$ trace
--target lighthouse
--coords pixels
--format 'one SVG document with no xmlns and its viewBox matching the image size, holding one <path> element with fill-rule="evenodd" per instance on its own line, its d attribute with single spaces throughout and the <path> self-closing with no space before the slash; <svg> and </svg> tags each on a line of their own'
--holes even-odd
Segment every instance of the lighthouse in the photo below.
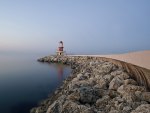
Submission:
<svg viewBox="0 0 150 113">
<path fill-rule="evenodd" d="M 58 56 L 59 55 L 64 55 L 64 53 L 63 48 L 64 48 L 62 40 L 61 42 L 60 40 L 59 45 L 56 52 Z"/>
</svg>

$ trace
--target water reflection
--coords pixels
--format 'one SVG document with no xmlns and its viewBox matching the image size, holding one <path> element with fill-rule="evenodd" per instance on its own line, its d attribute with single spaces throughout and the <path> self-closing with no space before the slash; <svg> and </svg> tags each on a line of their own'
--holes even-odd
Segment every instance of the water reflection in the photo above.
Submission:
<svg viewBox="0 0 150 113">
<path fill-rule="evenodd" d="M 60 65 L 58 65 L 58 79 L 63 79 L 63 74 L 64 66 Z"/>
</svg>

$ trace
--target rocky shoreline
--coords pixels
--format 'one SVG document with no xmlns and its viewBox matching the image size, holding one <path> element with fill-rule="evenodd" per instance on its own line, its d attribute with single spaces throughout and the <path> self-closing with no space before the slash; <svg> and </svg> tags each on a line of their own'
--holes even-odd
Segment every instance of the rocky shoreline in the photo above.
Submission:
<svg viewBox="0 0 150 113">
<path fill-rule="evenodd" d="M 149 70 L 143 69 L 137 66 L 123 62 L 111 59 L 104 58 L 98 57 L 80 56 L 49 56 L 42 58 L 38 59 L 39 62 L 58 63 L 62 63 L 66 65 L 70 65 L 72 69 L 70 76 L 64 81 L 62 86 L 57 89 L 49 98 L 40 103 L 38 107 L 32 109 L 29 113 L 140 113 L 150 113 L 150 93 Z"/>
</svg>

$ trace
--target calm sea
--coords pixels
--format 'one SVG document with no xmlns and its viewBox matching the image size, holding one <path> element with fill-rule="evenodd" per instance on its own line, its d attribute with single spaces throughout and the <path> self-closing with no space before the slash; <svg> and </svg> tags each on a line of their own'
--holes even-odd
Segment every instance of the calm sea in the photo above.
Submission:
<svg viewBox="0 0 150 113">
<path fill-rule="evenodd" d="M 40 101 L 44 99 L 50 94 L 58 87 L 61 85 L 63 80 L 70 74 L 71 70 L 69 66 L 65 66 L 60 64 L 54 64 L 40 63 L 36 61 L 38 57 L 37 57 L 30 55 L 8 55 L 0 54 L 0 113 L 29 113 L 29 110 L 33 107 L 37 105 Z"/>
</svg>

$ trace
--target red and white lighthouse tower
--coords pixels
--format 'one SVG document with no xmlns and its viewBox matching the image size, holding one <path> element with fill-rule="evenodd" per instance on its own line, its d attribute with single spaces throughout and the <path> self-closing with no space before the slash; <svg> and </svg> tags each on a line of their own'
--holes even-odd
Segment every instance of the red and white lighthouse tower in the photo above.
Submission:
<svg viewBox="0 0 150 113">
<path fill-rule="evenodd" d="M 61 40 L 59 43 L 59 46 L 56 52 L 58 56 L 59 55 L 64 55 L 63 47 L 64 49 L 63 42 Z"/>
</svg>

